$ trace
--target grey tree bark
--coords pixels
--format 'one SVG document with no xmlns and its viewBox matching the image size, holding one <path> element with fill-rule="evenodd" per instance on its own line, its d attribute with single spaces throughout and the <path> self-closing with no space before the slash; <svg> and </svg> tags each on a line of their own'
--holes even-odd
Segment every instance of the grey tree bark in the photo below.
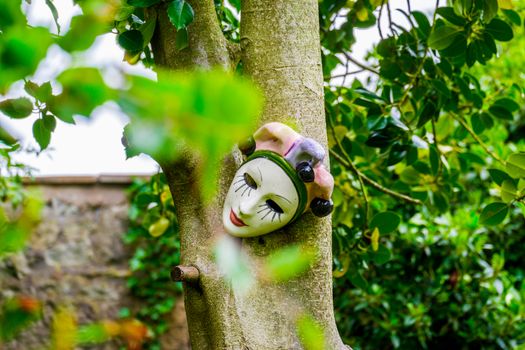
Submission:
<svg viewBox="0 0 525 350">
<path fill-rule="evenodd" d="M 294 224 L 274 233 L 259 238 L 245 239 L 240 242 L 243 252 L 249 256 L 253 269 L 257 269 L 257 262 L 275 250 L 290 244 L 300 244 L 312 247 L 318 252 L 316 262 L 304 275 L 281 284 L 260 283 L 247 294 L 237 293 L 218 271 L 212 258 L 213 243 L 224 234 L 221 221 L 221 209 L 223 200 L 237 165 L 232 155 L 224 160 L 215 201 L 205 205 L 195 181 L 198 157 L 189 150 L 173 164 L 162 164 L 174 198 L 181 232 L 182 264 L 195 266 L 201 271 L 198 285 L 186 284 L 184 289 L 186 310 L 192 349 L 292 349 L 301 348 L 295 329 L 296 316 L 303 311 L 308 312 L 323 327 L 328 349 L 345 349 L 337 331 L 333 311 L 332 285 L 331 224 L 329 218 L 319 219 L 308 213 Z M 271 121 L 295 122 L 298 132 L 320 141 L 326 147 L 326 141 L 317 0 L 244 0 L 242 6 L 240 55 L 246 72 L 263 91 L 266 102 L 259 124 Z M 189 0 L 195 11 L 195 20 L 189 27 L 189 48 L 177 52 L 174 41 L 176 31 L 169 22 L 161 5 L 152 11 L 158 10 L 158 27 L 152 43 L 157 64 L 174 69 L 187 69 L 198 66 L 203 67 L 221 66 L 227 69 L 235 66 L 239 51 L 223 37 L 215 12 L 213 0 Z"/>
</svg>

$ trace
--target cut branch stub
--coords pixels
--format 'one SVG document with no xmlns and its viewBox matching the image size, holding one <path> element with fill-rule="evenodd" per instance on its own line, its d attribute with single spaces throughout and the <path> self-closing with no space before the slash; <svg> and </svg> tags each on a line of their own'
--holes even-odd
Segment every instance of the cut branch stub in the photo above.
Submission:
<svg viewBox="0 0 525 350">
<path fill-rule="evenodd" d="M 198 282 L 199 278 L 199 271 L 196 267 L 192 266 L 179 266 L 181 265 L 174 267 L 171 271 L 171 279 L 176 282 L 185 282 L 194 283 Z"/>
</svg>

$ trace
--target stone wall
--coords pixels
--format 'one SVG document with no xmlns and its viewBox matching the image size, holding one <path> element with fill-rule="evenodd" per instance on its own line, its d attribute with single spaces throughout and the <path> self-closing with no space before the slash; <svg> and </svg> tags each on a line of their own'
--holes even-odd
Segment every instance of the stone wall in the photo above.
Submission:
<svg viewBox="0 0 525 350">
<path fill-rule="evenodd" d="M 71 306 L 76 310 L 79 325 L 105 319 L 116 319 L 120 308 L 127 307 L 133 310 L 138 308 L 140 301 L 130 296 L 126 284 L 126 278 L 130 273 L 127 263 L 132 253 L 122 242 L 121 237 L 127 229 L 127 217 L 128 203 L 125 192 L 130 180 L 126 177 L 82 177 L 78 178 L 44 178 L 31 185 L 40 189 L 45 201 L 45 207 L 42 214 L 42 221 L 33 234 L 27 248 L 21 253 L 0 262 L 0 299 L 19 294 L 31 295 L 44 302 L 44 318 L 13 341 L 4 346 L 4 350 L 43 349 L 48 345 L 51 319 L 54 310 L 61 305 Z M 189 349 L 182 298 L 170 318 L 173 325 L 163 341 L 163 349 Z M 91 349 L 119 349 L 119 343 L 112 342 Z"/>
</svg>

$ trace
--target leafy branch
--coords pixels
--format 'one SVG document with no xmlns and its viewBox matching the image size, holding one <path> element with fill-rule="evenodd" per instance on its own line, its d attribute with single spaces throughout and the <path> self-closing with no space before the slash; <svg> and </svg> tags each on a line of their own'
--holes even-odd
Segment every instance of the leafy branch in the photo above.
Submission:
<svg viewBox="0 0 525 350">
<path fill-rule="evenodd" d="M 344 166 L 349 169 L 357 176 L 361 178 L 363 182 L 380 191 L 393 197 L 404 201 L 408 203 L 418 205 L 424 204 L 419 200 L 403 194 L 396 192 L 385 187 L 373 180 L 368 177 L 356 168 L 355 164 L 351 160 L 347 160 L 333 150 L 330 150 L 330 154 L 339 162 Z"/>
<path fill-rule="evenodd" d="M 368 224 L 369 202 L 368 195 L 364 184 L 363 177 L 365 175 L 358 171 L 352 162 L 348 154 L 344 149 L 341 143 L 337 137 L 335 133 L 333 122 L 330 118 L 329 121 L 329 125 L 335 141 L 337 145 L 345 157 L 353 167 L 352 171 L 353 171 L 357 178 L 360 184 L 360 188 L 362 193 L 365 206 L 364 225 L 365 231 Z M 330 150 L 331 154 L 336 152 L 331 149 Z"/>
<path fill-rule="evenodd" d="M 506 162 L 502 159 L 495 153 L 488 148 L 488 147 L 481 139 L 470 127 L 463 118 L 460 117 L 452 113 L 451 112 L 452 117 L 462 125 L 473 138 L 489 155 L 500 163 L 504 166 L 506 165 Z"/>
</svg>

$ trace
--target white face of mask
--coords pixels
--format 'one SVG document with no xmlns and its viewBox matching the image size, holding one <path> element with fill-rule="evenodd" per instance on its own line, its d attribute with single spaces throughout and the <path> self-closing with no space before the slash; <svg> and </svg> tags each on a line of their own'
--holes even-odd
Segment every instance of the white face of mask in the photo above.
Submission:
<svg viewBox="0 0 525 350">
<path fill-rule="evenodd" d="M 276 230 L 288 224 L 294 216 L 299 205 L 299 196 L 292 181 L 283 169 L 272 161 L 265 158 L 255 158 L 241 166 L 236 173 L 225 200 L 223 211 L 223 225 L 229 234 L 239 237 L 252 237 L 262 235 Z"/>
</svg>

